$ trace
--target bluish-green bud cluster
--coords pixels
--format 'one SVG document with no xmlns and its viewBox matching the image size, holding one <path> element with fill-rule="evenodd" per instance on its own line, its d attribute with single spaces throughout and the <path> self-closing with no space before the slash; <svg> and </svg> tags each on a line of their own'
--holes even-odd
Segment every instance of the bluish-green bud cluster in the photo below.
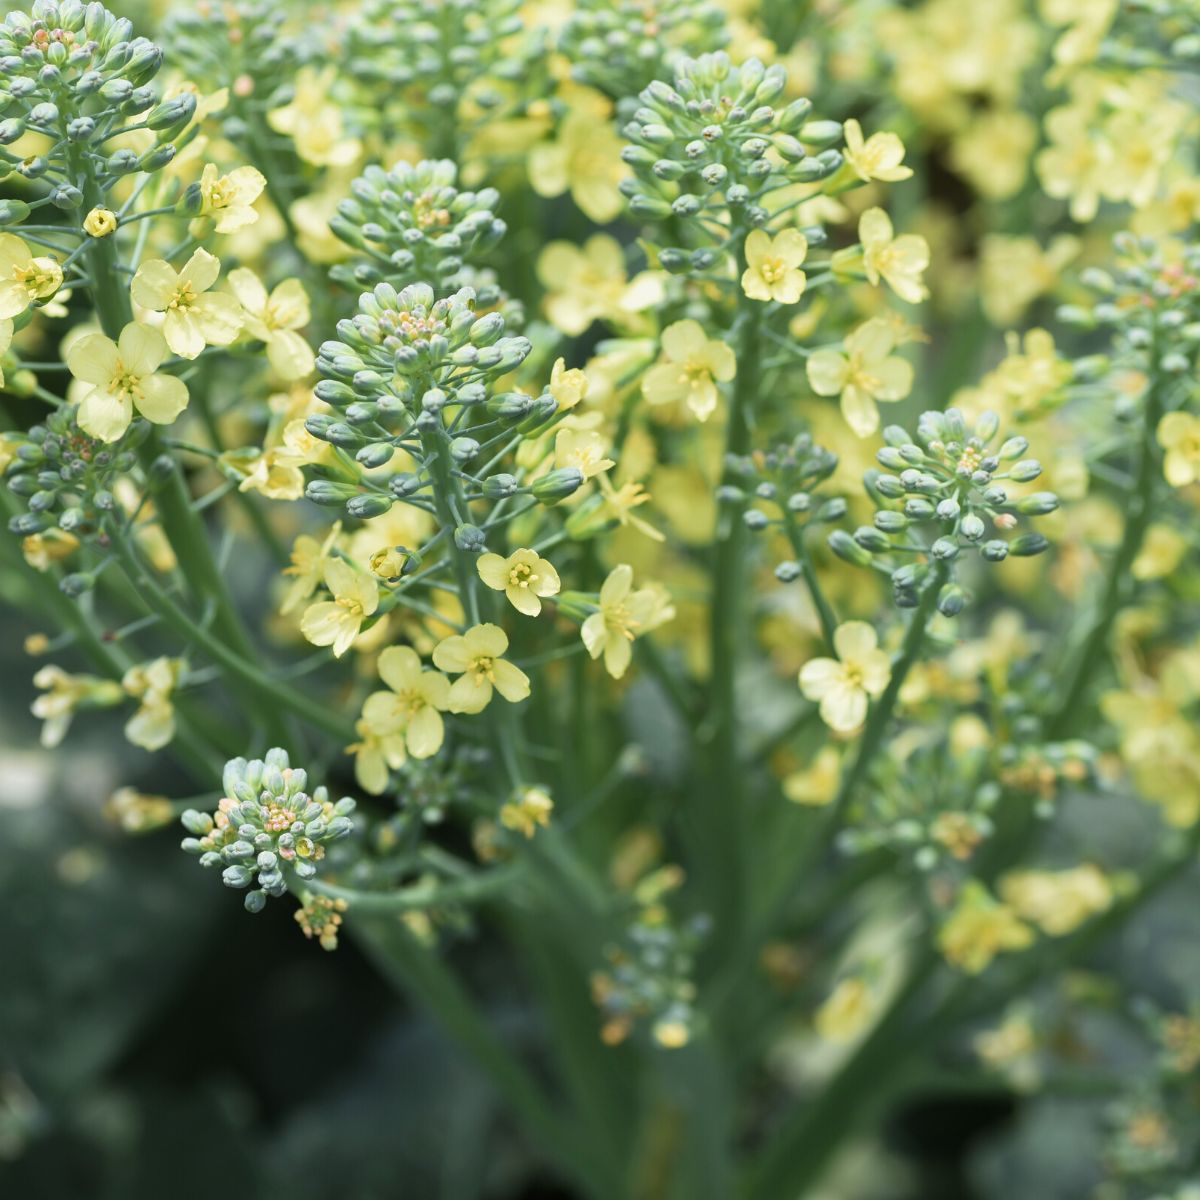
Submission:
<svg viewBox="0 0 1200 1200">
<path fill-rule="evenodd" d="M 335 280 L 361 289 L 385 281 L 398 288 L 423 280 L 435 284 L 440 294 L 476 280 L 470 265 L 500 241 L 507 226 L 495 213 L 500 194 L 492 187 L 475 192 L 456 189 L 457 167 L 448 160 L 424 161 L 414 165 L 401 161 L 389 170 L 370 165 L 351 185 L 350 196 L 340 204 L 330 226 L 339 238 L 367 257 L 334 267 L 331 273 Z M 483 306 L 493 305 L 498 297 L 484 294 L 480 299 Z"/>
<path fill-rule="evenodd" d="M 150 82 L 162 66 L 163 50 L 146 38 L 133 36 L 131 23 L 96 3 L 84 5 L 75 0 L 37 0 L 30 14 L 11 12 L 0 27 L 0 162 L 8 162 L 17 175 L 41 181 L 55 207 L 75 210 L 85 203 L 76 163 L 80 155 L 89 156 L 102 190 L 123 175 L 159 170 L 173 159 L 179 145 L 172 140 L 186 128 L 195 112 L 195 97 L 188 93 L 164 102 Z M 47 134 L 54 144 L 45 154 L 22 160 L 2 149 L 29 130 Z M 155 143 L 141 154 L 129 149 L 108 150 L 107 143 L 116 134 L 134 126 L 155 132 Z M 28 209 L 5 205 L 0 220 L 10 224 L 23 219 Z"/>
<path fill-rule="evenodd" d="M 846 502 L 842 497 L 822 495 L 818 490 L 836 470 L 838 459 L 836 455 L 815 443 L 806 432 L 761 454 L 731 458 L 726 461 L 727 478 L 736 479 L 737 483 L 727 482 L 718 490 L 718 499 L 726 503 L 747 504 L 741 516 L 744 523 L 753 532 L 782 529 L 795 535 L 809 525 L 827 524 L 841 519 L 846 514 Z M 798 562 L 787 560 L 777 565 L 776 574 L 781 582 L 792 582 L 801 576 L 801 567 Z"/>
<path fill-rule="evenodd" d="M 559 50 L 571 60 L 573 79 L 604 92 L 619 102 L 636 95 L 655 79 L 672 77 L 675 61 L 685 54 L 692 56 L 721 49 L 728 40 L 725 14 L 719 5 L 701 0 L 579 0 L 559 35 Z"/>
<path fill-rule="evenodd" d="M 136 449 L 150 431 L 148 423 L 140 419 L 134 420 L 118 448 L 92 438 L 77 426 L 74 406 L 64 406 L 49 413 L 41 423 L 14 436 L 18 450 L 4 473 L 4 482 L 11 491 L 25 499 L 28 511 L 10 519 L 9 530 L 20 535 L 41 533 L 55 526 L 82 539 L 97 532 L 103 514 L 115 509 L 113 490 L 117 479 L 131 471 L 137 462 Z"/>
<path fill-rule="evenodd" d="M 887 473 L 870 472 L 865 480 L 868 490 L 880 505 L 872 525 L 859 527 L 852 536 L 841 530 L 830 536 L 831 548 L 847 561 L 884 570 L 891 576 L 896 604 L 914 608 L 937 563 L 942 577 L 948 576 L 961 552 L 974 551 L 986 562 L 1000 562 L 1009 555 L 1030 556 L 1043 552 L 1049 544 L 1042 534 L 1031 531 L 1008 537 L 1020 517 L 1037 517 L 1057 510 L 1060 501 L 1051 491 L 1019 495 L 1011 486 L 1034 481 L 1043 471 L 1037 460 L 1026 457 L 1028 439 L 1014 435 L 993 448 L 1000 424 L 995 413 L 984 413 L 970 430 L 961 412 L 953 407 L 944 412 L 928 411 L 921 415 L 915 439 L 901 426 L 888 426 L 883 433 L 885 444 L 876 457 Z M 952 581 L 943 584 L 937 605 L 944 615 L 955 615 L 965 606 L 965 591 Z M 904 555 L 912 559 L 898 566 Z"/>
<path fill-rule="evenodd" d="M 189 835 L 182 842 L 183 851 L 198 856 L 202 867 L 222 867 L 222 881 L 229 887 L 248 890 L 244 906 L 251 912 L 261 911 L 268 896 L 282 896 L 287 889 L 287 870 L 301 879 L 313 879 L 328 844 L 351 833 L 355 800 L 346 797 L 332 804 L 323 785 L 308 794 L 306 771 L 291 767 L 287 752 L 275 747 L 261 760 L 233 759 L 226 764 L 223 775 L 224 796 L 213 815 L 189 809 L 180 818 Z"/>
<path fill-rule="evenodd" d="M 658 260 L 670 272 L 705 271 L 720 261 L 731 226 L 758 227 L 767 221 L 770 214 L 762 202 L 767 192 L 787 184 L 820 182 L 838 172 L 843 160 L 839 151 L 828 147 L 842 136 L 839 123 L 810 121 L 812 104 L 804 98 L 776 108 L 786 88 L 786 73 L 778 64 L 768 68 L 755 58 L 735 67 L 724 51 L 678 62 L 674 86 L 657 80 L 640 93 L 640 104 L 623 130 L 631 145 L 622 153 L 634 176 L 621 183 L 634 216 L 650 222 L 670 222 L 673 229 L 682 231 L 687 245 L 663 248 Z"/>
</svg>

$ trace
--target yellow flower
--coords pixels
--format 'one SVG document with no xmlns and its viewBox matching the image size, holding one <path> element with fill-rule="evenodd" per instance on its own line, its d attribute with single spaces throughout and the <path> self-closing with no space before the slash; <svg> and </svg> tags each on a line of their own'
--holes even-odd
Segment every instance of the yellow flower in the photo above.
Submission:
<svg viewBox="0 0 1200 1200">
<path fill-rule="evenodd" d="M 282 379 L 290 381 L 304 378 L 312 372 L 316 360 L 311 347 L 297 331 L 307 325 L 310 319 L 310 307 L 308 295 L 298 279 L 285 279 L 268 294 L 261 280 L 249 268 L 238 268 L 228 274 L 228 281 L 244 313 L 244 327 L 253 337 L 265 343 L 271 366 Z"/>
<path fill-rule="evenodd" d="M 280 609 L 282 615 L 291 612 L 310 597 L 323 578 L 325 566 L 341 533 L 341 522 L 336 522 L 322 543 L 307 534 L 296 537 L 290 556 L 290 565 L 282 572 L 293 577 Z"/>
<path fill-rule="evenodd" d="M 808 247 L 807 239 L 797 229 L 785 229 L 773 238 L 764 230 L 756 229 L 745 238 L 744 250 L 747 267 L 740 278 L 744 294 L 750 299 L 767 302 L 772 300 L 782 304 L 795 304 L 806 288 L 806 274 L 798 268 L 805 261 Z"/>
<path fill-rule="evenodd" d="M 1173 487 L 1185 487 L 1195 482 L 1200 475 L 1200 418 L 1181 410 L 1164 415 L 1157 426 L 1157 439 L 1164 449 L 1164 474 L 1167 482 Z"/>
<path fill-rule="evenodd" d="M 1141 547 L 1131 566 L 1131 572 L 1135 579 L 1146 581 L 1164 578 L 1172 574 L 1183 560 L 1190 547 L 1189 541 L 1172 526 L 1157 522 L 1151 524 L 1147 530 Z"/>
<path fill-rule="evenodd" d="M 896 134 L 889 132 L 876 132 L 864 141 L 860 124 L 856 119 L 849 119 L 844 124 L 845 147 L 844 156 L 856 175 L 865 182 L 876 180 L 895 182 L 909 178 L 913 173 L 911 168 L 901 165 L 905 152 L 902 141 Z"/>
<path fill-rule="evenodd" d="M 618 679 L 623 677 L 632 659 L 632 643 L 634 639 L 674 617 L 674 610 L 660 589 L 648 587 L 632 591 L 633 571 L 628 564 L 620 564 L 611 571 L 602 586 L 598 597 L 599 610 L 586 617 L 581 628 L 581 638 L 591 658 L 596 659 L 603 653 L 605 667 L 611 677 Z"/>
<path fill-rule="evenodd" d="M 317 646 L 332 646 L 335 657 L 340 657 L 348 650 L 358 635 L 365 620 L 375 612 L 379 601 L 379 588 L 373 577 L 356 570 L 341 558 L 329 558 L 323 565 L 323 582 L 335 599 L 316 603 L 307 609 L 301 621 L 301 631 L 308 641 Z"/>
<path fill-rule="evenodd" d="M 337 66 L 331 65 L 319 71 L 309 67 L 303 68 L 296 74 L 293 97 L 290 104 L 270 111 L 267 118 L 271 128 L 292 138 L 300 159 L 318 166 L 345 167 L 352 165 L 362 153 L 362 142 L 345 134 L 341 107 L 330 99 L 330 92 L 337 75 Z"/>
<path fill-rule="evenodd" d="M 1057 199 L 1070 199 L 1070 216 L 1077 222 L 1086 223 L 1092 220 L 1098 211 L 1101 194 L 1112 175 L 1117 172 L 1120 153 L 1106 138 L 1100 137 L 1092 127 L 1089 108 L 1071 105 L 1053 109 L 1045 116 L 1044 125 L 1048 144 L 1036 155 L 1035 168 L 1045 193 Z"/>
<path fill-rule="evenodd" d="M 1005 199 L 1019 191 L 1028 173 L 1030 155 L 1038 140 L 1037 124 L 1027 115 L 1016 110 L 998 110 L 985 113 L 974 119 L 955 138 L 951 146 L 950 163 L 981 195 L 993 199 Z"/>
<path fill-rule="evenodd" d="M 103 238 L 114 232 L 118 226 L 118 219 L 115 213 L 104 207 L 94 207 L 84 219 L 82 227 L 89 236 L 96 238 Z"/>
<path fill-rule="evenodd" d="M 43 532 L 29 535 L 22 539 L 21 546 L 22 553 L 27 563 L 36 570 L 43 572 L 49 570 L 51 566 L 66 559 L 78 549 L 81 543 L 75 535 L 67 531 L 51 527 Z"/>
<path fill-rule="evenodd" d="M 826 745 L 820 749 L 808 767 L 791 773 L 784 779 L 782 784 L 784 795 L 792 802 L 808 806 L 821 806 L 831 803 L 836 795 L 840 779 L 840 758 L 836 747 Z"/>
<path fill-rule="evenodd" d="M 588 395 L 589 381 L 584 371 L 577 368 L 569 369 L 565 368 L 565 359 L 561 357 L 554 362 L 548 390 L 557 403 L 559 412 L 566 412 L 577 406 Z"/>
<path fill-rule="evenodd" d="M 942 953 L 951 964 L 970 974 L 981 974 L 999 952 L 1025 949 L 1032 943 L 1034 934 L 1030 927 L 1022 922 L 1012 908 L 996 901 L 982 884 L 970 879 L 962 888 L 957 905 L 939 931 L 938 940 Z"/>
<path fill-rule="evenodd" d="M 866 437 L 875 432 L 880 424 L 876 401 L 894 402 L 903 399 L 912 390 L 913 368 L 906 360 L 890 354 L 896 344 L 896 330 L 890 322 L 877 318 L 867 321 L 845 338 L 845 354 L 830 350 L 819 350 L 810 355 L 806 364 L 807 375 L 814 392 L 824 396 L 840 395 L 841 409 L 847 423 L 857 436 Z"/>
<path fill-rule="evenodd" d="M 700 324 L 694 320 L 687 319 L 668 326 L 662 333 L 661 342 L 665 361 L 650 368 L 645 374 L 642 385 L 643 395 L 650 405 L 673 405 L 685 403 L 699 421 L 706 421 L 716 407 L 718 396 L 716 382 L 728 382 L 734 378 L 737 368 L 736 359 L 731 348 L 718 340 L 709 340 Z"/>
<path fill-rule="evenodd" d="M 55 665 L 48 665 L 39 669 L 33 678 L 33 684 L 44 692 L 36 698 L 31 707 L 32 714 L 45 722 L 41 734 L 41 745 L 47 749 L 53 749 L 61 743 L 77 710 L 86 707 L 109 707 L 121 703 L 124 695 L 121 686 L 114 681 L 86 675 L 71 676 Z"/>
<path fill-rule="evenodd" d="M 849 733 L 859 729 L 866 716 L 869 697 L 878 698 L 885 690 L 891 677 L 890 660 L 886 652 L 878 648 L 876 630 L 865 621 L 849 621 L 839 626 L 833 635 L 837 659 L 823 657 L 809 660 L 799 672 L 799 686 L 808 699 L 819 702 L 820 717 L 836 732 Z"/>
<path fill-rule="evenodd" d="M 553 808 L 552 798 L 543 787 L 525 787 L 518 792 L 511 801 L 502 806 L 499 813 L 499 820 L 504 827 L 519 833 L 528 839 L 533 837 L 539 827 L 548 826 Z"/>
<path fill-rule="evenodd" d="M 530 181 L 533 190 L 541 196 L 556 197 L 569 190 L 572 198 L 585 215 L 600 225 L 613 220 L 622 212 L 625 202 L 617 186 L 626 173 L 621 156 L 623 143 L 611 122 L 581 108 L 572 108 L 564 118 L 555 141 L 533 146 L 527 157 Z"/>
<path fill-rule="evenodd" d="M 1000 882 L 1000 895 L 1020 916 L 1033 923 L 1049 936 L 1062 936 L 1075 930 L 1093 916 L 1106 910 L 1113 900 L 1112 886 L 1103 872 L 1093 864 L 1084 864 L 1076 868 L 1060 871 L 1019 871 L 1006 874 Z"/>
<path fill-rule="evenodd" d="M 529 616 L 537 616 L 541 611 L 541 598 L 556 595 L 560 589 L 560 579 L 553 565 L 531 549 L 519 548 L 506 558 L 498 554 L 488 553 L 481 555 L 476 562 L 479 577 L 488 587 L 505 592 L 507 599 L 520 612 Z"/>
<path fill-rule="evenodd" d="M 266 187 L 266 179 L 256 168 L 249 166 L 238 167 L 226 175 L 220 175 L 217 165 L 209 163 L 204 166 L 199 186 L 201 195 L 200 218 L 192 223 L 191 232 L 203 231 L 205 218 L 211 219 L 215 232 L 224 234 L 233 232 L 257 221 L 258 214 L 253 205 Z"/>
<path fill-rule="evenodd" d="M 568 428 L 558 430 L 555 439 L 555 451 L 554 462 L 557 469 L 575 467 L 588 479 L 606 471 L 616 464 L 606 456 L 609 446 L 608 439 L 595 430 Z"/>
<path fill-rule="evenodd" d="M 634 513 L 634 509 L 650 502 L 652 496 L 640 483 L 628 479 L 618 490 L 610 483 L 608 475 L 600 476 L 599 484 L 604 502 L 601 512 L 607 519 L 615 519 L 622 528 L 631 527 L 655 541 L 665 541 L 665 535 Z"/>
<path fill-rule="evenodd" d="M 1064 267 L 1079 254 L 1082 244 L 1074 235 L 1058 235 L 1044 251 L 1033 237 L 988 234 L 981 241 L 980 285 L 983 308 L 992 323 L 1003 327 L 1016 323 L 1030 304 L 1041 295 L 1051 291 L 1057 283 Z"/>
<path fill-rule="evenodd" d="M 438 669 L 461 676 L 452 684 L 449 695 L 450 712 L 468 714 L 479 713 L 491 700 L 495 689 L 505 699 L 516 704 L 530 695 L 530 682 L 525 673 L 502 657 L 508 648 L 508 639 L 503 630 L 494 624 L 484 623 L 472 627 L 463 635 L 453 635 L 440 642 L 434 649 L 433 660 Z"/>
<path fill-rule="evenodd" d="M 826 1041 L 842 1043 L 851 1041 L 860 1034 L 870 1019 L 873 1010 L 872 997 L 866 982 L 861 977 L 851 976 L 840 981 L 815 1015 L 814 1026 L 819 1036 Z"/>
<path fill-rule="evenodd" d="M 547 317 L 562 332 L 573 337 L 582 334 L 597 319 L 620 322 L 660 303 L 664 293 L 661 273 L 645 271 L 628 281 L 623 248 L 617 240 L 606 234 L 594 234 L 581 247 L 565 241 L 552 241 L 541 251 L 537 266 L 538 277 L 546 291 L 544 305 Z"/>
<path fill-rule="evenodd" d="M 978 880 L 967 880 L 959 894 L 959 901 L 937 935 L 937 943 L 947 961 L 969 974 L 980 974 L 1002 950 L 1023 950 L 1033 942 L 1033 932 L 1008 905 L 1000 904 Z"/>
<path fill-rule="evenodd" d="M 0 234 L 0 318 L 9 319 L 24 313 L 31 303 L 49 298 L 59 289 L 63 280 L 62 267 L 51 257 L 33 257 L 28 246 L 21 238 L 11 234 Z"/>
<path fill-rule="evenodd" d="M 900 298 L 910 303 L 918 303 L 927 297 L 928 292 L 920 279 L 930 260 L 929 246 L 925 239 L 917 235 L 907 234 L 895 237 L 891 220 L 882 208 L 870 208 L 862 214 L 859 224 L 859 237 L 863 247 L 864 265 L 868 280 L 876 286 L 882 276 Z"/>
<path fill-rule="evenodd" d="M 392 646 L 382 651 L 378 661 L 378 674 L 390 690 L 372 693 L 365 702 L 355 730 L 363 740 L 348 748 L 356 757 L 356 779 L 367 792 L 378 795 L 386 789 L 388 769 L 401 767 L 409 756 L 419 759 L 431 757 L 439 750 L 444 739 L 444 723 L 441 715 L 450 705 L 450 682 L 439 671 L 425 670 L 416 651 L 406 646 Z"/>
<path fill-rule="evenodd" d="M 131 422 L 135 408 L 140 415 L 156 424 L 171 424 L 188 404 L 187 386 L 177 377 L 156 372 L 168 353 L 167 344 L 159 331 L 133 321 L 124 327 L 117 342 L 101 334 L 89 334 L 74 342 L 66 354 L 66 362 L 74 377 L 93 386 L 80 401 L 77 419 L 80 427 L 91 436 L 109 443 L 120 438 Z"/>
<path fill-rule="evenodd" d="M 122 686 L 127 694 L 141 701 L 138 709 L 125 726 L 125 735 L 131 743 L 149 751 L 159 750 L 172 740 L 175 730 L 175 719 L 172 695 L 181 677 L 184 667 L 182 660 L 160 657 L 147 663 L 128 669 L 122 680 Z"/>
<path fill-rule="evenodd" d="M 140 266 L 132 282 L 131 297 L 143 309 L 163 314 L 161 330 L 167 344 L 174 353 L 185 359 L 195 359 L 207 345 L 228 345 L 237 337 L 242 325 L 242 311 L 236 300 L 227 295 L 208 291 L 219 278 L 220 260 L 200 247 L 178 273 L 167 261 L 159 259 L 149 260 Z"/>
</svg>

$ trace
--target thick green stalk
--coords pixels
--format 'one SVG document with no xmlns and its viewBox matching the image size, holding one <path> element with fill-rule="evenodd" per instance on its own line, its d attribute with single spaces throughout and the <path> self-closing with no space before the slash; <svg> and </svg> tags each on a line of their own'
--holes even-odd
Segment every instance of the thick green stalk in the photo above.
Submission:
<svg viewBox="0 0 1200 1200">
<path fill-rule="evenodd" d="M 436 951 L 422 946 L 405 926 L 391 919 L 354 920 L 351 927 L 362 947 L 381 972 L 443 1028 L 447 1035 L 483 1069 L 531 1140 L 532 1146 L 593 1200 L 611 1200 L 624 1194 L 621 1167 L 599 1152 L 583 1130 L 556 1105 L 483 1015 Z"/>
<path fill-rule="evenodd" d="M 705 761 L 706 778 L 695 791 L 695 806 L 685 815 L 698 860 L 698 874 L 714 923 L 711 953 L 715 962 L 737 941 L 742 926 L 744 903 L 744 870 L 742 840 L 743 774 L 737 735 L 736 677 L 740 650 L 747 638 L 744 608 L 747 535 L 740 504 L 727 504 L 718 530 L 712 569 L 710 624 L 710 705 L 707 719 L 711 741 Z M 750 448 L 750 413 L 759 389 L 759 323 L 763 317 L 762 307 L 742 296 L 732 332 L 737 369 L 729 404 L 725 446 L 727 455 L 744 456 Z M 732 484 L 737 481 L 726 466 L 723 482 Z"/>
</svg>

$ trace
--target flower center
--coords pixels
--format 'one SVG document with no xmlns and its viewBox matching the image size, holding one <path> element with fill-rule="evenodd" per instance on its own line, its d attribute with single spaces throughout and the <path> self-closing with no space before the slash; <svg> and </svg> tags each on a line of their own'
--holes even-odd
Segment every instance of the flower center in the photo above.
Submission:
<svg viewBox="0 0 1200 1200">
<path fill-rule="evenodd" d="M 538 578 L 529 564 L 521 563 L 513 566 L 509 573 L 509 587 L 531 588 Z"/>
<path fill-rule="evenodd" d="M 167 305 L 167 310 L 176 310 L 185 309 L 193 305 L 197 298 L 197 293 L 193 284 L 189 281 L 181 281 L 173 293 Z"/>
<path fill-rule="evenodd" d="M 487 682 L 494 683 L 494 657 L 490 656 L 480 655 L 471 660 L 468 667 L 468 672 L 473 678 L 477 685 Z"/>
<path fill-rule="evenodd" d="M 787 271 L 787 266 L 781 258 L 772 256 L 762 260 L 758 272 L 767 283 L 775 283 L 783 279 Z"/>
<path fill-rule="evenodd" d="M 118 359 L 109 383 L 108 390 L 115 395 L 130 399 L 142 397 L 141 377 L 135 374 L 126 367 L 122 360 Z"/>
</svg>

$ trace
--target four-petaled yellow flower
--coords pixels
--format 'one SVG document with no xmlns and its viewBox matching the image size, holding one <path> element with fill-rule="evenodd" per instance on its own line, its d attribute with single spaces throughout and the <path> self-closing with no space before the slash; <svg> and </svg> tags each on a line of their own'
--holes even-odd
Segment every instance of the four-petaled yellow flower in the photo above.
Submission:
<svg viewBox="0 0 1200 1200">
<path fill-rule="evenodd" d="M 122 680 L 122 686 L 127 694 L 139 700 L 141 705 L 125 726 L 125 735 L 131 743 L 149 751 L 155 751 L 167 745 L 175 735 L 175 716 L 172 697 L 184 670 L 184 661 L 163 656 L 127 670 Z"/>
<path fill-rule="evenodd" d="M 349 167 L 357 160 L 362 151 L 362 143 L 345 132 L 342 108 L 332 100 L 331 94 L 337 75 L 337 65 L 331 64 L 320 70 L 305 66 L 296 74 L 291 103 L 269 111 L 267 119 L 271 128 L 292 138 L 299 157 L 307 162 L 323 167 Z"/>
<path fill-rule="evenodd" d="M 528 165 L 531 187 L 540 196 L 556 197 L 569 190 L 573 200 L 588 218 L 600 224 L 612 221 L 621 213 L 625 201 L 617 187 L 627 171 L 621 157 L 623 143 L 613 124 L 582 108 L 573 108 L 560 123 L 557 140 L 536 145 L 528 153 Z"/>
<path fill-rule="evenodd" d="M 505 592 L 507 599 L 520 612 L 529 616 L 537 616 L 541 611 L 541 598 L 556 595 L 560 589 L 560 579 L 553 565 L 531 549 L 519 548 L 506 558 L 496 553 L 487 553 L 480 556 L 476 563 L 479 576 L 488 587 Z"/>
<path fill-rule="evenodd" d="M 643 379 L 642 390 L 647 402 L 653 405 L 674 405 L 684 402 L 700 422 L 706 421 L 715 409 L 718 397 L 716 382 L 728 382 L 734 378 L 737 367 L 735 355 L 730 347 L 717 340 L 708 338 L 702 326 L 696 320 L 686 319 L 668 326 L 662 333 L 661 340 L 665 361 L 650 368 Z"/>
<path fill-rule="evenodd" d="M 795 304 L 804 292 L 807 280 L 805 272 L 799 269 L 806 257 L 808 248 L 807 239 L 797 229 L 785 229 L 773 238 L 764 230 L 754 230 L 745 239 L 744 249 L 747 266 L 741 277 L 741 287 L 748 298 L 760 301 L 774 301 L 784 304 Z"/>
<path fill-rule="evenodd" d="M 864 140 L 860 124 L 856 119 L 849 119 L 844 123 L 845 149 L 844 158 L 857 176 L 865 182 L 876 180 L 896 182 L 909 178 L 913 173 L 910 167 L 901 164 L 906 150 L 901 140 L 895 133 L 879 131 Z"/>
<path fill-rule="evenodd" d="M 47 299 L 57 292 L 63 281 L 62 269 L 54 258 L 43 256 L 33 257 L 28 246 L 21 238 L 11 234 L 0 234 L 0 318 L 7 319 L 20 315 L 35 301 Z"/>
<path fill-rule="evenodd" d="M 841 409 L 847 423 L 856 435 L 863 438 L 875 432 L 880 423 L 876 401 L 899 401 L 910 393 L 913 382 L 913 368 L 905 359 L 890 354 L 896 344 L 896 329 L 891 322 L 876 317 L 858 327 L 845 340 L 843 353 L 831 350 L 819 350 L 810 355 L 806 364 L 808 379 L 814 391 L 823 396 L 840 395 Z"/>
<path fill-rule="evenodd" d="M 220 267 L 219 259 L 199 247 L 178 273 L 166 260 L 156 259 L 143 263 L 134 277 L 131 287 L 131 297 L 141 308 L 163 314 L 161 329 L 167 344 L 174 353 L 185 359 L 195 359 L 207 345 L 228 345 L 237 337 L 242 325 L 242 308 L 232 296 L 209 290 L 218 279 Z"/>
<path fill-rule="evenodd" d="M 388 770 L 402 766 L 409 756 L 419 759 L 429 758 L 438 751 L 444 739 L 444 723 L 441 714 L 450 704 L 450 682 L 440 671 L 425 670 L 417 651 L 407 646 L 391 646 L 382 652 L 378 661 L 378 674 L 390 690 L 376 692 L 367 697 L 355 730 L 363 740 L 348 749 L 356 755 L 356 779 L 367 792 L 377 795 L 386 789 Z"/>
<path fill-rule="evenodd" d="M 72 376 L 94 386 L 81 400 L 77 416 L 79 426 L 91 436 L 107 442 L 119 439 L 131 423 L 134 410 L 151 422 L 164 425 L 173 422 L 188 404 L 187 386 L 175 376 L 155 373 L 168 354 L 167 344 L 159 331 L 131 321 L 122 331 L 117 342 L 101 334 L 90 334 L 79 339 L 68 350 L 66 360 Z"/>
<path fill-rule="evenodd" d="M 451 687 L 449 695 L 449 710 L 454 713 L 472 714 L 482 711 L 492 699 L 494 689 L 505 699 L 514 703 L 526 699 L 530 693 L 530 682 L 525 673 L 502 657 L 508 649 L 508 638 L 502 629 L 494 624 L 485 623 L 474 626 L 461 635 L 453 635 L 440 642 L 433 651 L 433 662 L 440 670 L 459 675 Z"/>
<path fill-rule="evenodd" d="M 556 468 L 577 468 L 586 480 L 608 470 L 615 465 L 615 461 L 607 457 L 609 442 L 605 436 L 594 429 L 561 428 L 555 436 L 555 455 L 554 464 Z"/>
<path fill-rule="evenodd" d="M 1033 940 L 1033 930 L 1022 922 L 1010 906 L 996 901 L 983 884 L 971 879 L 963 886 L 957 905 L 939 931 L 938 940 L 942 953 L 951 964 L 970 974 L 978 974 L 985 970 L 997 953 L 1025 949 Z"/>
<path fill-rule="evenodd" d="M 256 274 L 247 268 L 238 268 L 228 274 L 228 281 L 243 311 L 245 330 L 266 345 L 268 357 L 272 367 L 282 379 L 291 381 L 303 378 L 312 372 L 315 362 L 314 353 L 306 340 L 296 331 L 307 325 L 310 319 L 310 305 L 307 293 L 298 278 L 285 279 L 269 293 Z"/>
<path fill-rule="evenodd" d="M 307 640 L 318 646 L 332 646 L 335 657 L 340 657 L 348 650 L 358 635 L 365 620 L 377 610 L 379 599 L 378 585 L 372 576 L 356 570 L 342 558 L 328 558 L 323 565 L 323 581 L 334 598 L 311 605 L 301 619 L 301 631 Z"/>
<path fill-rule="evenodd" d="M 839 626 L 834 633 L 834 646 L 838 659 L 822 657 L 810 660 L 799 672 L 799 686 L 808 699 L 819 702 L 820 717 L 836 732 L 849 733 L 858 729 L 865 720 L 869 698 L 877 698 L 885 691 L 891 676 L 889 655 L 878 647 L 876 630 L 864 621 L 849 621 Z"/>
<path fill-rule="evenodd" d="M 340 536 L 342 528 L 340 520 L 333 525 L 323 542 L 309 535 L 300 535 L 295 539 L 290 556 L 290 565 L 284 569 L 283 574 L 293 577 L 280 608 L 280 614 L 288 614 L 309 598 L 323 579 L 325 565 L 332 555 L 335 544 Z"/>
<path fill-rule="evenodd" d="M 506 828 L 519 833 L 528 839 L 533 837 L 539 827 L 548 826 L 553 808 L 553 801 L 550 795 L 544 788 L 531 786 L 522 789 L 514 795 L 513 799 L 501 807 L 499 814 L 500 823 Z"/>
<path fill-rule="evenodd" d="M 588 654 L 595 660 L 603 654 L 605 667 L 611 677 L 622 678 L 632 660 L 632 640 L 674 617 L 674 610 L 662 589 L 648 586 L 633 592 L 633 569 L 627 564 L 620 564 L 611 571 L 602 585 L 599 595 L 599 609 L 586 618 L 581 628 L 581 636 Z"/>
<path fill-rule="evenodd" d="M 558 412 L 565 412 L 575 408 L 586 396 L 589 389 L 589 380 L 584 371 L 578 368 L 566 368 L 565 359 L 561 357 L 554 362 L 548 390 L 558 405 Z"/>
<path fill-rule="evenodd" d="M 892 222 L 885 211 L 877 207 L 866 210 L 862 215 L 859 224 L 859 236 L 863 249 L 863 260 L 867 279 L 876 286 L 881 278 L 886 281 L 900 298 L 910 303 L 918 303 L 929 295 L 921 278 L 931 259 L 928 243 L 919 235 L 905 234 L 895 238 Z"/>
<path fill-rule="evenodd" d="M 1167 482 L 1173 487 L 1184 487 L 1196 482 L 1200 475 L 1200 418 L 1184 411 L 1177 411 L 1164 415 L 1157 426 L 1157 439 L 1164 449 L 1164 474 Z"/>
<path fill-rule="evenodd" d="M 233 232 L 257 221 L 258 213 L 253 206 L 266 187 L 266 179 L 255 167 L 241 166 L 223 176 L 216 165 L 208 162 L 203 170 L 199 186 L 201 197 L 200 217 L 192 225 L 192 232 L 202 231 L 205 217 L 212 221 L 215 232 L 224 234 Z"/>
</svg>

